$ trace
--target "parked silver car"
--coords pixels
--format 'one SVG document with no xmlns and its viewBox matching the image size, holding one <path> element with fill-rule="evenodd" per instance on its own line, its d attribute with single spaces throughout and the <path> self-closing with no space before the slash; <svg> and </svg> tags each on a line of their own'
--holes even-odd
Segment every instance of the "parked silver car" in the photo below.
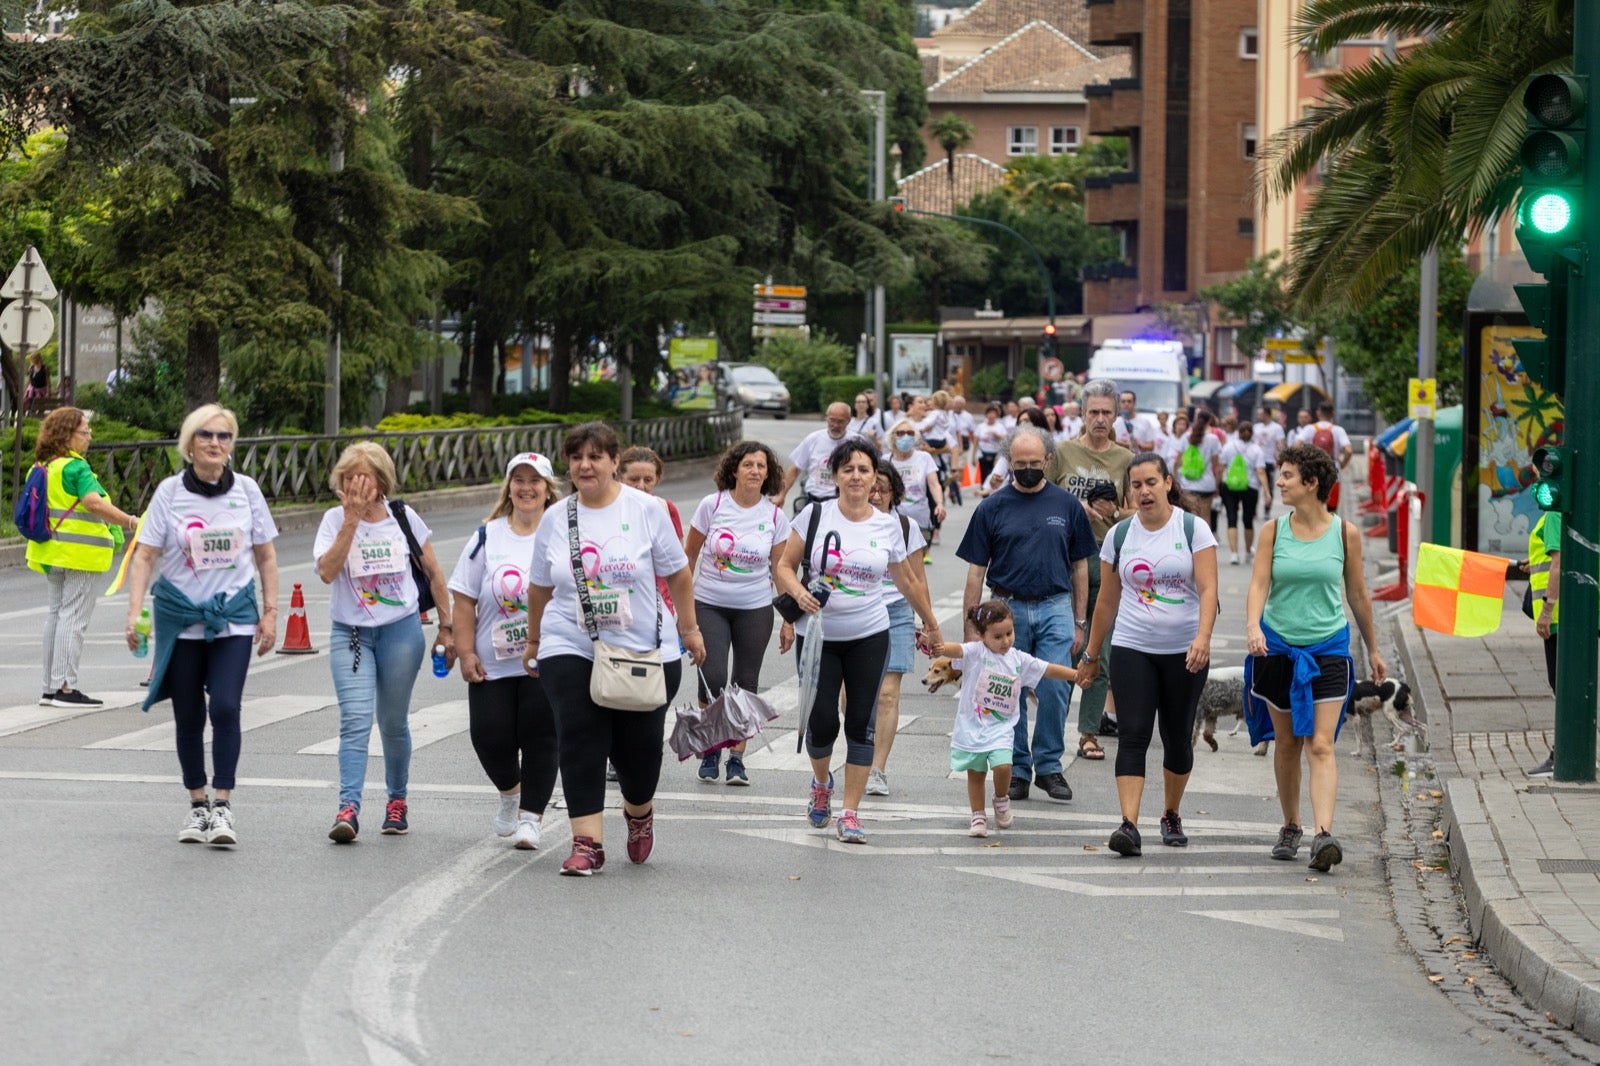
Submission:
<svg viewBox="0 0 1600 1066">
<path fill-rule="evenodd" d="M 771 413 L 778 419 L 787 418 L 790 406 L 790 395 L 786 385 L 768 368 L 756 363 L 719 363 L 718 391 L 721 404 L 726 410 L 741 406 L 748 410 Z"/>
</svg>

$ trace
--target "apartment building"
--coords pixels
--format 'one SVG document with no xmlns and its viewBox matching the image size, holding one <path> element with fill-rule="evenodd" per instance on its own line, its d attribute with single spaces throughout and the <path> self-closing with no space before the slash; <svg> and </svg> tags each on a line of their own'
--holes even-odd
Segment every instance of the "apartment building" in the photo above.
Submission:
<svg viewBox="0 0 1600 1066">
<path fill-rule="evenodd" d="M 1261 41 L 1257 0 L 1087 0 L 1089 46 L 1127 49 L 1130 72 L 1105 84 L 1086 86 L 1090 136 L 1126 136 L 1130 143 L 1130 171 L 1091 181 L 1084 194 L 1088 222 L 1113 226 L 1122 235 L 1123 257 L 1085 270 L 1085 312 L 1094 316 L 1096 338 L 1135 331 L 1151 323 L 1147 311 L 1156 304 L 1193 304 L 1198 289 L 1233 278 L 1243 271 L 1256 246 L 1256 214 L 1252 196 L 1252 174 L 1260 140 L 1257 116 L 1257 82 Z M 1208 329 L 1208 349 L 1215 349 L 1215 325 Z"/>
</svg>

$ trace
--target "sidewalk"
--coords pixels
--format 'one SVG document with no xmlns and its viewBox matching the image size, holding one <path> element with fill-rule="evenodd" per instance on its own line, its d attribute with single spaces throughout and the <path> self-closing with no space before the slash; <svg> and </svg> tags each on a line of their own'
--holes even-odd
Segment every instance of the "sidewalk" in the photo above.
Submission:
<svg viewBox="0 0 1600 1066">
<path fill-rule="evenodd" d="M 1414 627 L 1407 612 L 1390 622 L 1404 673 L 1428 727 L 1429 744 L 1445 796 L 1442 826 L 1473 930 L 1497 967 L 1534 1007 L 1591 1041 L 1600 1040 L 1600 785 L 1561 784 L 1525 775 L 1549 754 L 1554 738 L 1554 699 L 1546 680 L 1542 646 L 1531 621 L 1520 613 L 1521 584 L 1508 584 L 1501 631 L 1483 639 L 1453 638 Z"/>
</svg>

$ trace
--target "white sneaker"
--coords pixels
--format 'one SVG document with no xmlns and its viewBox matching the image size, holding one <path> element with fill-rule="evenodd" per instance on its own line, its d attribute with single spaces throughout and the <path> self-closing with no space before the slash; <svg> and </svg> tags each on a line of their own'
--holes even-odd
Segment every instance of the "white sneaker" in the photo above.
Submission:
<svg viewBox="0 0 1600 1066">
<path fill-rule="evenodd" d="M 495 833 L 501 837 L 511 837 L 515 831 L 517 823 L 517 805 L 520 795 L 501 796 L 499 809 L 493 818 L 492 823 Z"/>
<path fill-rule="evenodd" d="M 538 821 L 534 819 L 523 817 L 518 820 L 512 836 L 512 846 L 519 850 L 537 850 L 541 840 L 540 825 Z"/>
<path fill-rule="evenodd" d="M 203 843 L 207 841 L 211 820 L 211 812 L 208 806 L 192 806 L 187 819 L 178 836 L 179 841 L 185 843 Z"/>
<path fill-rule="evenodd" d="M 969 837 L 985 837 L 989 836 L 986 815 L 982 812 L 973 812 L 970 818 Z"/>
<path fill-rule="evenodd" d="M 238 841 L 234 826 L 230 806 L 214 806 L 211 811 L 208 831 L 206 837 L 206 843 L 213 845 L 235 845 Z"/>
<path fill-rule="evenodd" d="M 885 772 L 873 767 L 869 772 L 869 776 L 865 791 L 867 795 L 882 796 L 891 795 Z"/>
</svg>

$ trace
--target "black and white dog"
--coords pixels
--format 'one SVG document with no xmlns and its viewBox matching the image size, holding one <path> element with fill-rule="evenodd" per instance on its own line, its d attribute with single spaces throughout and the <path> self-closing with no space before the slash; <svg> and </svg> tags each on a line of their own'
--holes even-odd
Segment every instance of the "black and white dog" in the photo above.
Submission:
<svg viewBox="0 0 1600 1066">
<path fill-rule="evenodd" d="M 1415 718 L 1411 691 L 1406 682 L 1390 679 L 1380 684 L 1370 680 L 1356 680 L 1352 692 L 1352 713 L 1368 719 L 1373 713 L 1381 711 L 1390 724 L 1393 731 L 1391 745 L 1394 750 L 1403 750 L 1403 737 L 1408 734 L 1414 735 L 1426 743 L 1426 725 Z"/>
</svg>

